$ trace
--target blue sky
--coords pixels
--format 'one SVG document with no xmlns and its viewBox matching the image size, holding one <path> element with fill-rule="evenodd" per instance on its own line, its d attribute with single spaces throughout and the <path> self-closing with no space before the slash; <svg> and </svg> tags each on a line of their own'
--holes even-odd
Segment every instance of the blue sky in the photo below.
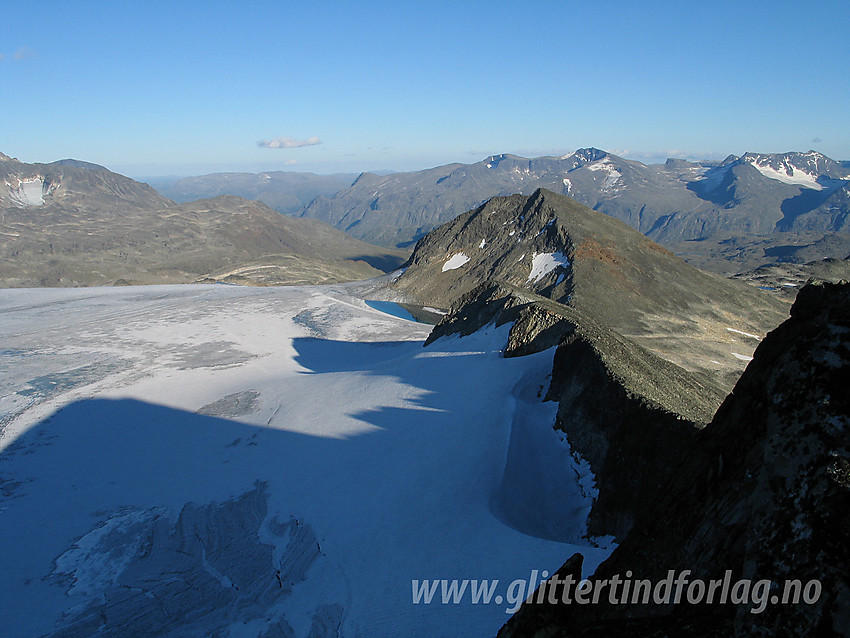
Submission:
<svg viewBox="0 0 850 638">
<path fill-rule="evenodd" d="M 232 170 L 308 170 L 322 173 L 388 169 L 411 170 L 452 162 L 471 162 L 502 151 L 528 156 L 564 153 L 593 145 L 641 161 L 659 161 L 667 156 L 718 158 L 750 151 L 818 150 L 836 159 L 850 159 L 850 21 L 847 2 L 542 2 L 180 2 L 74 2 L 39 2 L 37 8 L 19 0 L 5 5 L 0 39 L 0 150 L 29 163 L 71 157 L 96 162 L 136 177 Z"/>
</svg>

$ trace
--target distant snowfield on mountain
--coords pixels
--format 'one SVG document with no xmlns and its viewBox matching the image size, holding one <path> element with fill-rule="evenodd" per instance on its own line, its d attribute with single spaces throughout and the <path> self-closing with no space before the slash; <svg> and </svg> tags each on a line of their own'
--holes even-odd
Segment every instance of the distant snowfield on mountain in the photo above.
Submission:
<svg viewBox="0 0 850 638">
<path fill-rule="evenodd" d="M 4 636 L 90 635 L 99 628 L 122 634 L 159 634 L 166 628 L 196 635 L 307 635 L 312 630 L 347 636 L 494 635 L 507 618 L 506 604 L 447 604 L 413 605 L 411 579 L 501 579 L 496 593 L 504 596 L 509 583 L 582 551 L 588 574 L 610 553 L 582 540 L 593 480 L 552 428 L 556 405 L 539 401 L 548 386 L 553 350 L 509 360 L 501 356 L 509 326 L 488 329 L 466 338 L 448 337 L 422 348 L 430 327 L 384 314 L 363 302 L 363 286 L 252 288 L 220 286 L 0 290 L 0 370 L 0 548 L 0 625 Z M 523 519 L 524 534 L 509 524 Z"/>
<path fill-rule="evenodd" d="M 44 180 L 40 177 L 30 179 L 18 180 L 17 186 L 7 183 L 9 190 L 9 196 L 10 202 L 14 205 L 22 207 L 35 206 L 40 206 L 44 204 L 43 193 Z"/>
</svg>

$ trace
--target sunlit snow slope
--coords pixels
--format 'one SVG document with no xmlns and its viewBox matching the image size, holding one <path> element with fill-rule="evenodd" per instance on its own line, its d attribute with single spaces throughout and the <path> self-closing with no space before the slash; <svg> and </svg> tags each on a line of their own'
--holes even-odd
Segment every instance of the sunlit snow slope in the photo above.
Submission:
<svg viewBox="0 0 850 638">
<path fill-rule="evenodd" d="M 537 401 L 548 383 L 553 351 L 516 359 L 500 358 L 508 326 L 421 347 L 430 327 L 380 313 L 342 287 L 262 289 L 221 286 L 174 286 L 145 288 L 0 290 L 0 636 L 162 635 L 301 636 L 491 636 L 506 621 L 506 604 L 470 604 L 469 593 L 459 605 L 412 604 L 412 579 L 501 579 L 496 594 L 505 595 L 508 583 L 544 566 L 558 565 L 575 550 L 563 540 L 581 541 L 592 477 L 576 478 L 575 461 L 551 429 L 555 406 Z M 581 545 L 591 572 L 608 551 Z M 540 510 L 561 510 L 554 525 Z M 543 473 L 532 460 L 541 458 L 552 471 Z M 552 493 L 561 481 L 565 493 Z"/>
</svg>

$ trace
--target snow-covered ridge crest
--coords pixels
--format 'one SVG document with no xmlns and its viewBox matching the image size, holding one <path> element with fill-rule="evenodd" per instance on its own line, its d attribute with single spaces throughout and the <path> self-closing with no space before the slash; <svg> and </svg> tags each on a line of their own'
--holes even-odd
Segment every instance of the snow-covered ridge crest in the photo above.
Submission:
<svg viewBox="0 0 850 638">
<path fill-rule="evenodd" d="M 839 180 L 850 180 L 850 174 L 846 174 L 846 170 L 842 170 L 833 160 L 815 151 L 810 151 L 806 153 L 788 153 L 775 155 L 748 153 L 742 156 L 740 161 L 750 164 L 763 175 L 768 178 L 788 184 L 819 191 L 841 185 Z"/>
</svg>

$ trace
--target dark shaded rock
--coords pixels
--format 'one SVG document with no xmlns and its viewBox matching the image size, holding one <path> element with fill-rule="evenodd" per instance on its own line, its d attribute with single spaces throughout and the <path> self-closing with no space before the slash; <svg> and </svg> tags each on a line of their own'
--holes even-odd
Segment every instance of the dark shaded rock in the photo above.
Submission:
<svg viewBox="0 0 850 638">
<path fill-rule="evenodd" d="M 821 595 L 813 604 L 768 604 L 758 613 L 757 605 L 709 605 L 609 604 L 572 606 L 569 614 L 540 623 L 532 604 L 524 614 L 531 619 L 506 626 L 501 636 L 678 636 L 850 635 L 850 545 L 847 541 L 850 528 L 850 394 L 850 284 L 818 284 L 804 287 L 789 319 L 767 336 L 733 391 L 723 403 L 709 426 L 702 430 L 654 504 L 650 506 L 621 545 L 591 578 L 598 583 L 629 572 L 636 578 L 660 583 L 670 571 L 691 570 L 690 579 L 718 580 L 730 569 L 733 579 L 771 580 L 770 596 L 782 596 L 787 580 L 821 583 Z"/>
<path fill-rule="evenodd" d="M 548 630 L 563 624 L 569 616 L 569 609 L 562 600 L 571 600 L 574 594 L 576 584 L 581 581 L 582 575 L 583 556 L 579 553 L 575 553 L 560 567 L 550 579 L 541 583 L 535 592 L 529 595 L 527 599 L 534 602 L 530 604 L 524 604 L 511 618 L 497 636 L 510 635 L 518 627 L 532 635 L 544 636 Z M 552 587 L 551 582 L 564 581 L 569 578 L 572 586 Z"/>
<path fill-rule="evenodd" d="M 451 310 L 432 331 L 426 341 L 425 346 L 429 345 L 439 338 L 453 334 L 464 336 L 475 332 L 491 322 L 498 326 L 513 322 L 504 353 L 505 357 L 522 356 L 545 350 L 558 344 L 565 334 L 573 330 L 576 325 L 569 320 L 569 309 L 540 296 L 528 293 L 508 284 L 496 283 L 491 285 L 484 284 L 466 294 L 453 305 Z"/>
</svg>

